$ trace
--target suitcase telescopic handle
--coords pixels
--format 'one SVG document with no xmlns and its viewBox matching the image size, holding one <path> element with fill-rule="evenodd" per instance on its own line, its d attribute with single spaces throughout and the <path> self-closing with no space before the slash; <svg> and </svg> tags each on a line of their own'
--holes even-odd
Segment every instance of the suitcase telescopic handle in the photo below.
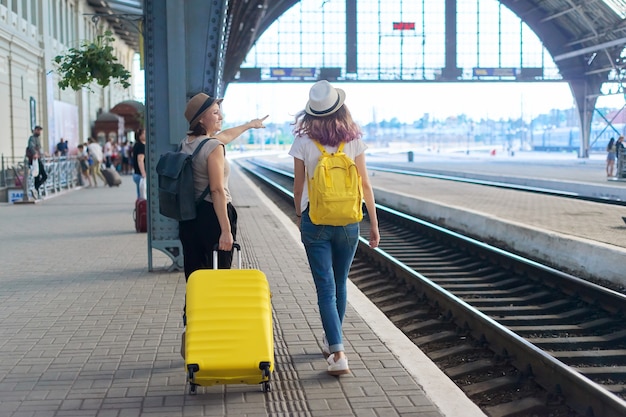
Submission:
<svg viewBox="0 0 626 417">
<path fill-rule="evenodd" d="M 237 252 L 237 261 L 238 269 L 242 269 L 241 248 L 241 247 L 236 241 L 233 245 L 232 250 Z M 218 250 L 219 246 L 217 243 L 213 248 L 213 269 L 218 269 Z"/>
</svg>

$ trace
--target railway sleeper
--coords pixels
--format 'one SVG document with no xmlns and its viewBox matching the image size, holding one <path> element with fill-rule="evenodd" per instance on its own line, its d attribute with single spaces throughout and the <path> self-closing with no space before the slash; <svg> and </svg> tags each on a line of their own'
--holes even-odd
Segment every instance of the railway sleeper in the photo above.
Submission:
<svg viewBox="0 0 626 417">
<path fill-rule="evenodd" d="M 468 362 L 457 366 L 451 367 L 444 369 L 444 372 L 452 379 L 457 379 L 463 376 L 478 372 L 484 372 L 492 370 L 497 366 L 491 359 L 479 359 L 474 361 Z"/>
<path fill-rule="evenodd" d="M 614 349 L 610 350 L 576 351 L 555 351 L 549 352 L 552 356 L 561 361 L 566 362 L 571 366 L 584 365 L 602 365 L 610 362 L 611 363 L 617 365 L 626 365 L 626 350 L 617 350 Z"/>
<path fill-rule="evenodd" d="M 400 323 L 410 320 L 417 320 L 421 318 L 422 320 L 430 315 L 430 311 L 424 309 L 414 310 L 415 306 L 413 302 L 413 309 L 408 310 L 403 312 L 399 312 L 395 314 L 388 314 L 388 318 L 397 325 Z"/>
<path fill-rule="evenodd" d="M 523 306 L 533 302 L 544 302 L 553 297 L 552 294 L 540 292 L 523 297 L 500 297 L 500 298 L 491 296 L 485 292 L 484 294 L 484 298 L 472 298 L 471 300 L 473 305 L 480 307 L 485 306 L 490 306 L 496 304 L 506 304 L 511 307 Z M 456 292 L 455 295 L 460 296 Z M 481 295 L 479 292 L 477 296 Z"/>
<path fill-rule="evenodd" d="M 486 413 L 491 417 L 506 417 L 529 416 L 537 415 L 538 416 L 550 416 L 549 412 L 546 408 L 545 403 L 541 398 L 530 397 L 499 404 L 494 406 L 486 407 L 485 408 Z"/>
<path fill-rule="evenodd" d="M 507 305 L 497 306 L 486 306 L 480 310 L 488 314 L 496 314 L 500 312 L 505 313 L 511 313 L 516 315 L 520 312 L 525 312 L 528 314 L 547 314 L 547 313 L 555 310 L 562 311 L 570 308 L 571 300 L 561 299 L 540 305 L 520 306 L 515 307 L 514 311 L 512 311 L 511 306 Z"/>
<path fill-rule="evenodd" d="M 405 300 L 407 301 L 402 301 L 398 303 L 391 304 L 386 306 L 381 306 L 379 307 L 382 312 L 388 315 L 392 315 L 395 311 L 401 310 L 409 308 L 413 309 L 415 306 L 415 301 L 413 300 Z"/>
<path fill-rule="evenodd" d="M 572 366 L 573 370 L 574 369 L 588 378 L 594 380 L 600 380 L 600 379 L 613 381 L 616 382 L 626 383 L 626 366 L 589 366 L 585 367 L 577 366 Z"/>
<path fill-rule="evenodd" d="M 428 356 L 431 360 L 436 361 L 440 361 L 448 359 L 457 356 L 467 356 L 471 353 L 480 351 L 480 349 L 468 343 L 464 343 L 460 344 L 457 344 L 447 347 L 430 351 L 428 352 Z"/>
<path fill-rule="evenodd" d="M 425 332 L 431 330 L 437 330 L 441 328 L 442 324 L 441 320 L 437 319 L 432 319 L 428 320 L 412 321 L 411 323 L 399 326 L 402 331 L 406 333 L 419 332 Z"/>
<path fill-rule="evenodd" d="M 588 308 L 577 308 L 577 309 L 560 312 L 556 314 L 546 314 L 509 316 L 505 317 L 499 316 L 493 318 L 503 325 L 507 326 L 518 325 L 521 323 L 530 323 L 546 325 L 568 323 L 577 323 L 583 318 L 588 317 L 589 314 L 595 313 L 594 311 Z"/>
<path fill-rule="evenodd" d="M 496 289 L 494 284 L 489 282 L 478 284 L 469 284 L 459 283 L 457 279 L 450 283 L 446 283 L 441 280 L 437 280 L 438 285 L 444 287 L 450 291 L 454 291 L 455 294 L 470 294 L 484 295 L 493 297 L 499 294 L 511 296 L 510 295 L 520 293 L 526 294 L 530 292 L 537 291 L 536 285 L 528 284 L 523 284 L 517 287 L 506 288 L 505 290 Z"/>
<path fill-rule="evenodd" d="M 567 337 L 526 338 L 526 340 L 535 345 L 539 346 L 543 349 L 561 350 L 567 350 L 568 348 L 575 347 L 578 349 L 604 349 L 615 348 L 615 343 L 626 340 L 626 330 L 625 330 L 599 336 Z"/>
<path fill-rule="evenodd" d="M 464 393 L 471 398 L 479 395 L 484 396 L 484 395 L 498 391 L 514 388 L 520 381 L 520 376 L 510 376 L 508 375 L 487 380 L 480 382 L 462 386 Z"/>
<path fill-rule="evenodd" d="M 552 334 L 555 332 L 566 332 L 571 335 L 582 336 L 584 333 L 606 331 L 616 326 L 616 320 L 609 318 L 603 318 L 578 324 L 549 325 L 543 326 L 537 326 L 533 321 L 529 321 L 527 325 L 522 325 L 508 326 L 509 329 L 523 336 L 530 337 L 541 333 Z"/>
<path fill-rule="evenodd" d="M 456 331 L 441 331 L 433 334 L 414 337 L 410 337 L 413 342 L 419 346 L 425 345 L 430 343 L 439 342 L 450 341 L 458 339 L 459 335 Z"/>
</svg>

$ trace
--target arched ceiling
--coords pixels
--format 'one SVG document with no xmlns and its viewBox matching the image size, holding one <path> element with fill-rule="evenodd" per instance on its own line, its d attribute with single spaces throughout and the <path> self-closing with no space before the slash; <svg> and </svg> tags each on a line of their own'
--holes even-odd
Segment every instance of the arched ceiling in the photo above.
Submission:
<svg viewBox="0 0 626 417">
<path fill-rule="evenodd" d="M 526 23 L 538 36 L 553 57 L 564 79 L 574 85 L 584 80 L 596 90 L 611 75 L 620 74 L 625 64 L 620 55 L 626 44 L 626 0 L 499 0 L 502 4 L 510 9 Z M 225 57 L 224 80 L 227 83 L 233 80 L 252 45 L 273 22 L 299 0 L 230 0 L 228 12 L 230 30 Z M 103 14 L 119 35 L 133 48 L 138 49 L 138 36 L 135 25 L 125 22 L 125 17 L 142 13 L 143 0 L 86 0 L 97 12 Z"/>
<path fill-rule="evenodd" d="M 132 48 L 137 52 L 139 49 L 139 24 L 143 15 L 143 0 L 87 0 L 87 4 L 94 10 L 96 16 L 107 21 L 114 30 L 116 34 Z"/>
</svg>

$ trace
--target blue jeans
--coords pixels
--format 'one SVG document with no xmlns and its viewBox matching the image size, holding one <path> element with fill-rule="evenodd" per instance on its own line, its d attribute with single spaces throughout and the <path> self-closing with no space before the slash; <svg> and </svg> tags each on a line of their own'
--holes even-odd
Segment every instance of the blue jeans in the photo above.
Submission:
<svg viewBox="0 0 626 417">
<path fill-rule="evenodd" d="M 137 173 L 133 174 L 133 181 L 135 182 L 136 186 L 137 200 L 140 196 L 140 183 L 142 176 L 141 174 L 135 174 Z"/>
<path fill-rule="evenodd" d="M 311 221 L 307 209 L 302 213 L 301 224 L 301 238 L 306 250 L 307 256 L 317 292 L 318 304 L 322 323 L 329 345 L 331 353 L 345 350 L 342 339 L 342 324 L 345 314 L 347 303 L 347 278 L 357 247 L 359 235 L 359 222 L 343 226 L 314 225 Z"/>
</svg>

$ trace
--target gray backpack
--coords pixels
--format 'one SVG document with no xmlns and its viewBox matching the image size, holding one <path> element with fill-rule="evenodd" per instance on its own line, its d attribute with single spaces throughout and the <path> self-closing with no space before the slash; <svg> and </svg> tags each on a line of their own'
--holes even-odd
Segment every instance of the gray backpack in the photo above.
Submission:
<svg viewBox="0 0 626 417">
<path fill-rule="evenodd" d="M 210 190 L 209 185 L 197 200 L 195 197 L 192 163 L 193 159 L 200 150 L 209 139 L 207 138 L 202 141 L 197 147 L 192 154 L 188 154 L 181 151 L 182 143 L 175 152 L 170 151 L 162 155 L 157 164 L 156 171 L 158 175 L 158 186 L 159 210 L 161 215 L 180 221 L 192 220 L 196 218 L 196 208 L 198 203 L 207 195 Z"/>
</svg>

